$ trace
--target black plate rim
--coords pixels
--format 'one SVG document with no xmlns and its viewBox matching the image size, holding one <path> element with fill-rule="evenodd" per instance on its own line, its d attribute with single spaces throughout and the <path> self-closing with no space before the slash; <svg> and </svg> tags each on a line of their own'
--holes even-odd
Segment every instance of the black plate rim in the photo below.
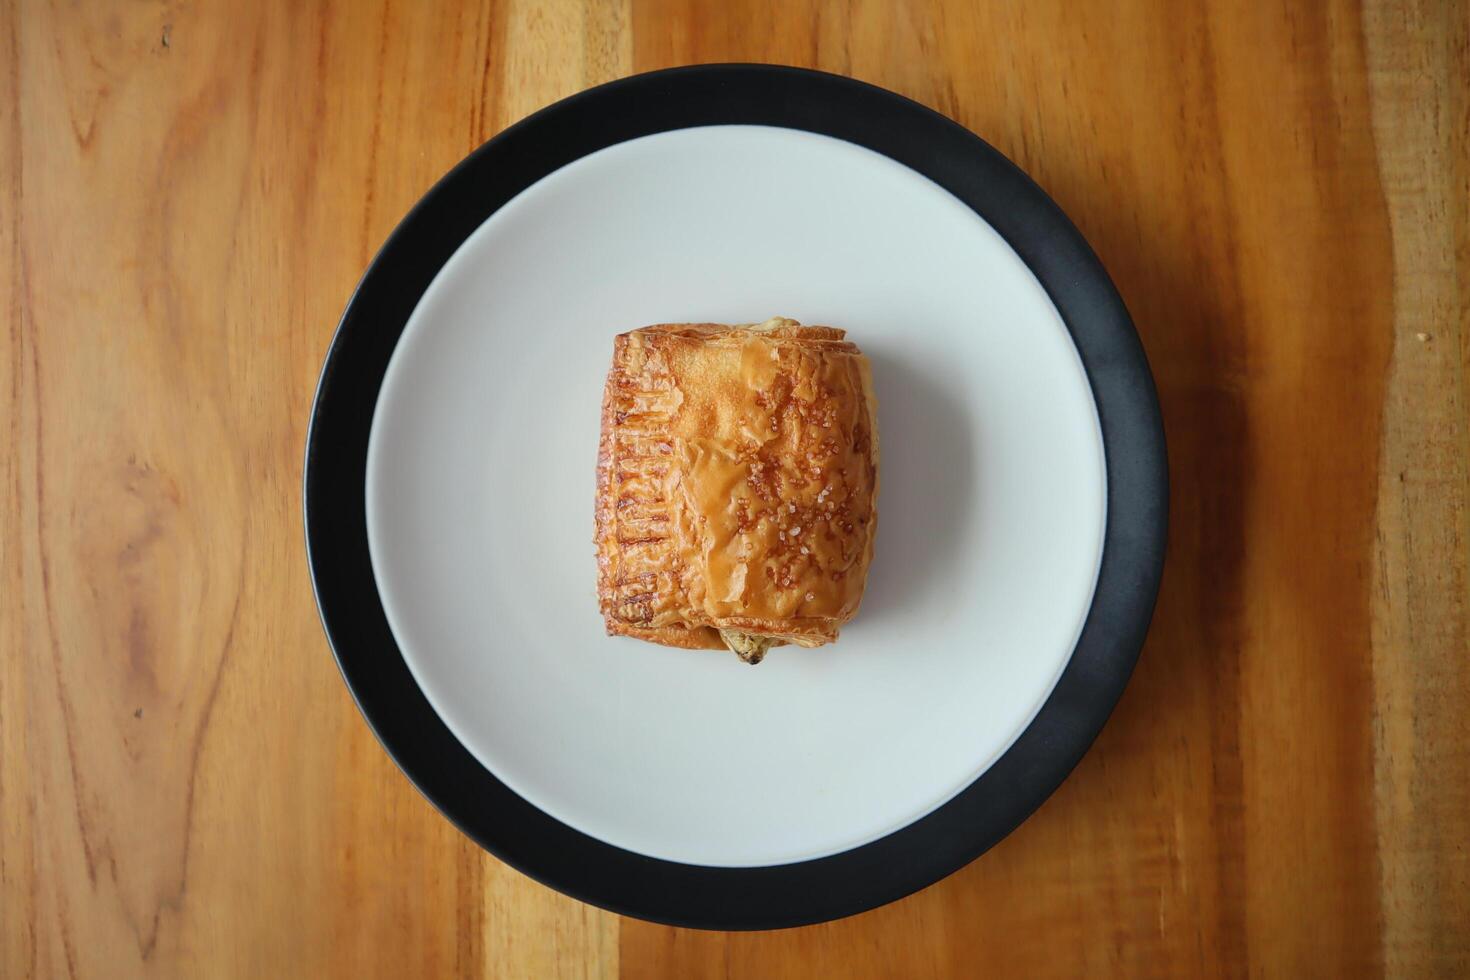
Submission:
<svg viewBox="0 0 1470 980">
<path fill-rule="evenodd" d="M 1131 675 L 1152 616 L 1162 572 L 1168 524 L 1168 472 L 1163 427 L 1152 374 L 1124 303 L 1091 247 L 1052 199 L 1008 159 L 958 123 L 895 93 L 846 77 L 774 64 L 695 65 L 635 75 L 581 92 L 532 115 L 481 146 L 441 179 L 404 218 L 371 262 L 343 311 L 318 381 L 306 443 L 302 491 L 307 557 L 320 617 L 341 674 L 371 730 L 416 788 L 456 826 L 492 854 L 545 885 L 611 911 L 670 925 L 731 930 L 783 928 L 825 921 L 868 910 L 916 892 L 968 864 L 1019 825 L 1061 784 L 1100 733 Z M 368 432 L 383 373 L 410 314 L 440 266 L 489 215 L 538 178 L 597 149 L 653 132 L 730 123 L 775 125 L 833 136 L 880 152 L 943 186 L 988 221 L 1026 262 L 1058 309 L 1077 347 L 1097 405 L 1103 436 L 1108 495 L 1103 554 L 1094 598 L 1074 653 L 1041 710 L 1006 753 L 954 798 L 925 817 L 868 844 L 826 858 L 760 868 L 719 868 L 676 863 L 626 851 L 574 830 L 539 810 L 496 779 L 454 738 L 412 679 L 383 613 L 368 556 L 364 494 Z"/>
</svg>

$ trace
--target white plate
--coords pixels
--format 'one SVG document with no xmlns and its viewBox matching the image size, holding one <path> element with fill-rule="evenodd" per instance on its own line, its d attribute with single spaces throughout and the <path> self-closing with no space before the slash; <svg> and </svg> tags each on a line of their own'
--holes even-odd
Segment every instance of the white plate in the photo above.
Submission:
<svg viewBox="0 0 1470 980">
<path fill-rule="evenodd" d="M 973 210 L 916 172 L 855 144 L 792 129 L 721 125 L 666 132 L 610 146 L 548 175 L 492 215 L 438 273 L 396 346 L 373 417 L 366 481 L 367 533 L 378 590 L 402 655 L 437 714 L 487 769 L 535 806 L 588 835 L 640 854 L 694 864 L 741 867 L 794 862 L 846 850 L 913 822 L 970 784 L 1026 727 L 1066 666 L 1091 600 L 1101 554 L 1106 496 L 1099 418 L 1076 350 L 1055 308 L 1025 263 Z M 882 452 L 879 534 L 864 607 L 835 645 L 816 650 L 776 649 L 756 668 L 721 653 L 670 649 L 605 635 L 596 604 L 592 530 L 600 399 L 614 334 L 658 321 L 759 321 L 775 314 L 844 327 L 873 361 Z"/>
</svg>

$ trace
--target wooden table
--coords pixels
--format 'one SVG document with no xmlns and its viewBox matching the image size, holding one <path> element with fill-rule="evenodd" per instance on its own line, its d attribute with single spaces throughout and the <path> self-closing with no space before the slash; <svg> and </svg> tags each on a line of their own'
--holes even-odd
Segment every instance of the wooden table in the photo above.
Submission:
<svg viewBox="0 0 1470 980">
<path fill-rule="evenodd" d="M 1457 2 L 1243 3 L 784 2 L 778 5 L 586 0 L 76 3 L 15 0 L 0 10 L 0 292 L 4 302 L 0 550 L 0 975 L 703 977 L 1067 975 L 1470 975 L 1470 512 L 1470 8 Z M 370 736 L 337 675 L 315 615 L 301 541 L 300 482 L 307 409 L 337 314 L 370 256 L 413 201 L 469 150 L 528 112 L 591 84 L 661 66 L 727 59 L 807 64 L 877 82 L 950 114 L 1018 161 L 1061 203 L 1095 246 L 1131 307 L 1160 382 L 1173 474 L 1172 548 L 1153 630 L 1129 691 L 1088 759 L 1031 821 L 974 865 L 909 900 L 845 921 L 777 934 L 708 935 L 621 919 L 545 890 L 477 850 L 419 797 Z"/>
</svg>

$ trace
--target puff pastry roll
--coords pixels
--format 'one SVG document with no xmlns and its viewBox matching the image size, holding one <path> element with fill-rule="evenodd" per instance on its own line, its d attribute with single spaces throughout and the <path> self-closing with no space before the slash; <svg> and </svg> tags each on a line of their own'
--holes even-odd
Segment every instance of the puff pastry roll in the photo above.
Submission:
<svg viewBox="0 0 1470 980">
<path fill-rule="evenodd" d="M 682 648 L 729 648 L 750 664 L 760 662 L 769 647 L 791 644 L 810 648 L 831 642 L 858 610 L 874 548 L 879 449 L 869 361 L 841 330 L 776 318 L 757 325 L 662 324 L 618 335 L 604 395 L 597 474 L 596 529 L 599 601 L 609 632 Z"/>
</svg>

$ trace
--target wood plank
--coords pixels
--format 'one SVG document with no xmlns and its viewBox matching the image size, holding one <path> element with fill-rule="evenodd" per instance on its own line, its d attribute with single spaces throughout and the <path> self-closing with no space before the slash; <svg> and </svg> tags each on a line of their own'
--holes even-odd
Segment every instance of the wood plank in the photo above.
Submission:
<svg viewBox="0 0 1470 980">
<path fill-rule="evenodd" d="M 694 32 L 690 8 L 664 5 L 634 23 L 638 68 L 691 60 L 795 58 L 892 87 L 959 118 L 1026 167 L 1068 210 L 1100 252 L 1134 312 L 1160 380 L 1174 476 L 1172 553 L 1154 631 L 1130 691 L 1090 757 L 1038 816 L 979 863 L 909 902 L 850 921 L 776 936 L 722 937 L 625 924 L 624 968 L 657 962 L 656 975 L 765 974 L 796 964 L 860 977 L 961 970 L 974 963 L 1015 974 L 1376 973 L 1384 956 L 1372 783 L 1371 565 L 1381 399 L 1392 331 L 1393 240 L 1378 181 L 1361 28 L 1355 10 L 1342 4 L 1304 17 L 1298 4 L 1225 10 L 1142 3 L 1111 7 L 853 5 L 835 29 L 822 7 L 787 13 L 768 41 L 717 20 Z M 1410 921 L 1440 921 L 1427 908 L 1408 909 Z M 1437 669 L 1464 677 L 1464 667 L 1446 656 Z"/>
<path fill-rule="evenodd" d="M 552 76 L 542 63 L 570 28 L 566 18 L 539 21 L 533 5 L 295 4 L 128 8 L 98 3 L 73 9 L 37 3 L 10 10 L 6 175 L 9 297 L 6 542 L 6 650 L 5 666 L 4 789 L 5 975 L 387 975 L 594 976 L 615 956 L 616 919 L 545 890 L 480 853 L 421 799 L 373 741 L 336 674 L 315 616 L 301 548 L 301 455 L 312 386 L 339 310 L 369 256 L 422 191 L 494 129 L 617 70 L 616 9 L 588 11 L 581 61 Z"/>
<path fill-rule="evenodd" d="M 1450 3 L 1370 3 L 1364 12 L 1372 111 L 1383 193 L 1394 235 L 1392 354 L 1383 411 L 1374 566 L 1375 781 L 1386 962 L 1389 972 L 1402 976 L 1470 976 L 1470 759 L 1470 692 L 1467 555 L 1470 527 L 1470 404 L 1466 367 L 1470 362 L 1470 247 L 1470 8 Z"/>
</svg>

